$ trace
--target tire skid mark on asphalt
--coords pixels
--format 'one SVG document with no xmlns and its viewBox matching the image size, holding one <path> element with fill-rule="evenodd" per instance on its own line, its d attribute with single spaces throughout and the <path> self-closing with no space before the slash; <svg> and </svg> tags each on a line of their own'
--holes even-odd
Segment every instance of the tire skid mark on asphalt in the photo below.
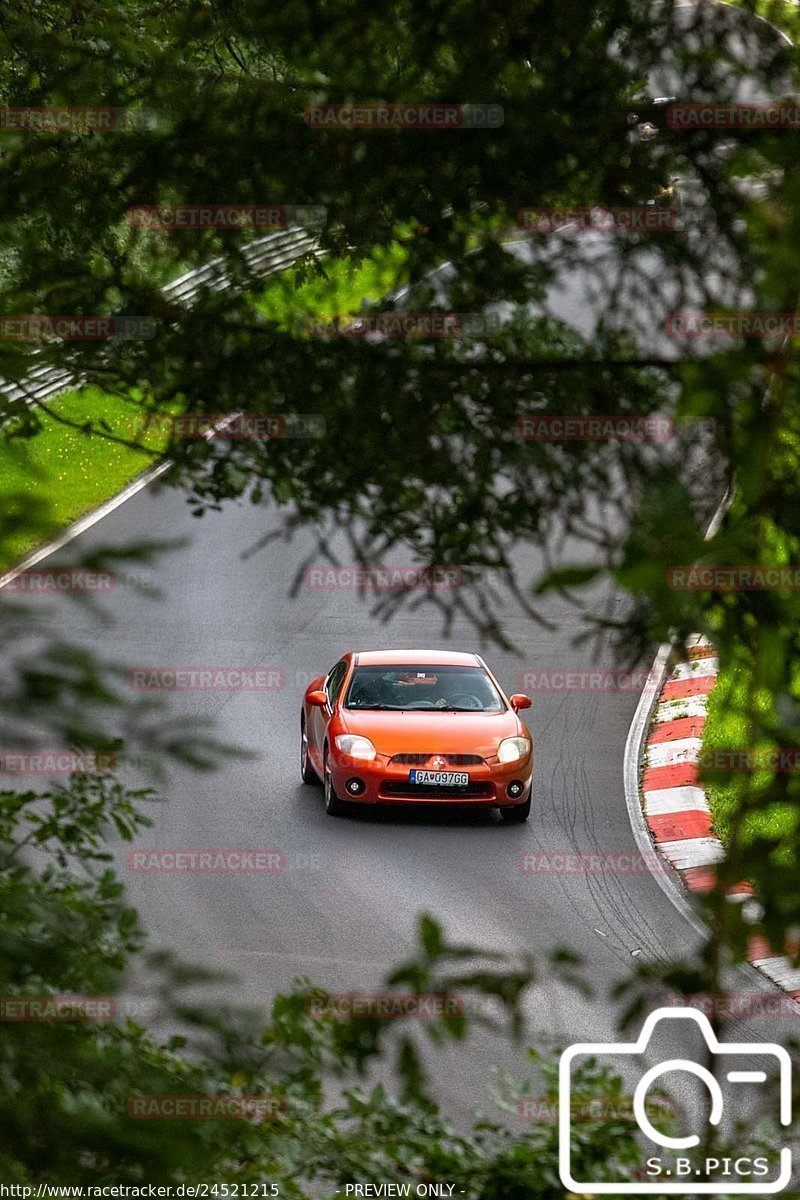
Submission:
<svg viewBox="0 0 800 1200">
<path fill-rule="evenodd" d="M 588 872 L 586 877 L 588 890 L 599 907 L 609 906 L 618 917 L 622 917 L 622 930 L 617 933 L 621 940 L 622 932 L 628 934 L 634 945 L 627 945 L 621 941 L 627 958 L 633 949 L 647 949 L 651 955 L 663 961 L 669 961 L 669 947 L 665 947 L 660 933 L 650 922 L 646 921 L 631 895 L 624 876 L 608 872 L 594 876 Z M 600 854 L 610 848 L 602 844 L 595 831 L 597 822 L 596 811 L 588 799 L 588 785 L 587 798 L 583 811 L 580 815 L 591 838 L 591 849 Z M 598 702 L 594 709 L 598 717 L 602 714 L 602 705 Z"/>
<path fill-rule="evenodd" d="M 624 876 L 608 872 L 595 875 L 586 873 L 587 888 L 600 909 L 609 907 L 621 922 L 621 928 L 616 931 L 620 947 L 626 953 L 618 956 L 627 963 L 633 950 L 646 950 L 650 958 L 665 963 L 669 962 L 671 957 L 669 946 L 665 945 L 659 931 L 643 915 L 630 893 Z M 600 853 L 606 848 L 601 846 L 598 839 L 594 836 L 592 849 Z M 587 828 L 593 829 L 594 821 L 586 819 Z"/>
<path fill-rule="evenodd" d="M 561 731 L 559 760 L 554 764 L 549 782 L 550 815 L 554 823 L 564 828 L 569 848 L 576 853 L 601 852 L 609 849 L 602 845 L 596 830 L 599 810 L 591 801 L 591 780 L 585 759 L 568 753 L 563 731 L 570 727 L 569 716 L 574 714 L 575 708 L 566 697 L 558 706 L 552 722 L 559 721 Z M 620 923 L 609 943 L 618 961 L 628 964 L 632 948 L 648 950 L 651 956 L 665 963 L 670 961 L 670 950 L 655 927 L 647 921 L 629 893 L 624 880 L 608 873 L 596 876 L 587 873 L 580 876 L 592 901 L 607 924 L 610 910 Z M 602 706 L 599 701 L 593 705 L 583 704 L 591 713 L 590 721 L 581 721 L 582 730 L 593 727 L 602 717 Z M 574 899 L 567 879 L 558 879 L 557 887 L 570 908 L 574 908 Z M 591 921 L 587 914 L 582 920 L 587 929 L 591 928 Z M 634 945 L 627 945 L 624 939 L 625 933 Z M 583 828 L 581 838 L 576 831 L 579 825 Z M 584 844 L 588 835 L 589 845 Z"/>
</svg>

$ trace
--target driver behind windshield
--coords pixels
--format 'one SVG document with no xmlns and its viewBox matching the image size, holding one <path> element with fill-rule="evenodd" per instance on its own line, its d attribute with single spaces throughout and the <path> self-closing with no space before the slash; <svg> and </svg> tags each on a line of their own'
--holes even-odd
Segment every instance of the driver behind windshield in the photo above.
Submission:
<svg viewBox="0 0 800 1200">
<path fill-rule="evenodd" d="M 429 709 L 495 712 L 502 711 L 502 703 L 492 683 L 481 668 L 401 668 L 388 671 L 384 668 L 360 667 L 355 673 L 346 702 L 347 708 L 386 708 L 402 710 Z"/>
</svg>

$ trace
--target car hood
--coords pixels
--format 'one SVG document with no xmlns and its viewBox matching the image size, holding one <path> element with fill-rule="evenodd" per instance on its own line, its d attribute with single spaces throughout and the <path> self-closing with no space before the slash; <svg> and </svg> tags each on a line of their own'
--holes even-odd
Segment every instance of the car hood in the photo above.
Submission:
<svg viewBox="0 0 800 1200">
<path fill-rule="evenodd" d="M 487 757 L 494 756 L 500 739 L 527 734 L 528 730 L 511 709 L 498 714 L 438 712 L 341 710 L 341 721 L 347 732 L 368 737 L 374 744 L 378 753 L 390 756 L 402 753 L 472 753 Z"/>
</svg>

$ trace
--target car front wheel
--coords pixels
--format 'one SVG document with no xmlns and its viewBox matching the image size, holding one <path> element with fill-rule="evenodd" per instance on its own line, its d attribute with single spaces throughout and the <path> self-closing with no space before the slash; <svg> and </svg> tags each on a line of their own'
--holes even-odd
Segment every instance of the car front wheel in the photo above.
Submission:
<svg viewBox="0 0 800 1200">
<path fill-rule="evenodd" d="M 502 820 L 508 823 L 522 823 L 528 820 L 531 809 L 531 796 L 529 795 L 528 799 L 522 804 L 511 807 L 506 805 L 500 809 Z"/>
<path fill-rule="evenodd" d="M 308 739 L 304 719 L 301 717 L 301 777 L 304 783 L 311 784 L 319 782 L 318 776 L 312 765 L 308 750 Z"/>
<path fill-rule="evenodd" d="M 328 815 L 335 816 L 342 816 L 347 814 L 349 807 L 345 802 L 341 801 L 335 792 L 333 785 L 330 767 L 326 755 L 324 766 L 324 786 L 325 808 Z"/>
</svg>

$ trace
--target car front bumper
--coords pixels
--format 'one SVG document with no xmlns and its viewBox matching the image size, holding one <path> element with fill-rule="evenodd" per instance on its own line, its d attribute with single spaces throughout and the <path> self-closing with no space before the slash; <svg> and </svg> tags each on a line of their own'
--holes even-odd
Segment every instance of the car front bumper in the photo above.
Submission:
<svg viewBox="0 0 800 1200">
<path fill-rule="evenodd" d="M 419 785 L 410 783 L 409 776 L 413 769 L 433 770 L 428 763 L 416 767 L 403 763 L 396 763 L 381 754 L 373 761 L 359 760 L 334 752 L 329 761 L 334 790 L 340 798 L 354 803 L 373 804 L 443 804 L 492 807 L 517 806 L 526 802 L 531 791 L 533 768 L 532 756 L 509 764 L 491 761 L 465 766 L 447 766 L 441 770 L 469 774 L 468 786 Z M 508 785 L 514 782 L 522 785 L 522 791 L 516 795 L 508 795 Z M 348 785 L 355 778 L 364 789 L 355 794 Z"/>
</svg>

